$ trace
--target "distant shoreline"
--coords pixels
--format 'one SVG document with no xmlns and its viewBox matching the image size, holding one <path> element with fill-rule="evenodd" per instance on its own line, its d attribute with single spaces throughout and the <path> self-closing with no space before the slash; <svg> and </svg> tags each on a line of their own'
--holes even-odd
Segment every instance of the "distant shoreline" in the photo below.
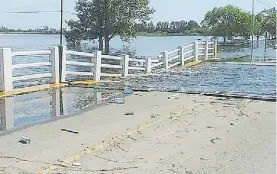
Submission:
<svg viewBox="0 0 277 174">
<path fill-rule="evenodd" d="M 194 34 L 196 33 L 192 34 L 178 33 L 150 33 L 140 32 L 136 35 L 139 36 L 155 37 L 170 36 L 202 36 L 205 34 L 198 34 L 200 33 Z M 58 35 L 61 33 L 54 33 L 38 32 L 0 32 L 0 34 L 33 34 L 50 35 Z"/>
<path fill-rule="evenodd" d="M 139 36 L 144 36 L 155 37 L 170 36 L 202 36 L 206 35 L 202 33 L 194 33 L 190 34 L 184 33 L 162 33 L 156 32 L 158 33 L 152 33 L 140 32 L 136 35 Z"/>
<path fill-rule="evenodd" d="M 61 33 L 51 33 L 37 32 L 0 32 L 0 34 L 33 34 L 48 35 L 58 35 Z"/>
</svg>

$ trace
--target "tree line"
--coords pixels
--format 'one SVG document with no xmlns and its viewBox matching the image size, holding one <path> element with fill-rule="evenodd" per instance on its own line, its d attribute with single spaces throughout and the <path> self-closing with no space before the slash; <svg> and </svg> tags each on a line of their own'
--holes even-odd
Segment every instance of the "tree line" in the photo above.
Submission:
<svg viewBox="0 0 277 174">
<path fill-rule="evenodd" d="M 157 22 L 155 25 L 152 21 L 147 23 L 139 23 L 135 24 L 135 29 L 136 27 L 137 32 L 156 33 L 156 32 L 163 33 L 172 33 L 189 34 L 187 35 L 191 34 L 195 35 L 196 34 L 202 34 L 205 32 L 203 28 L 195 21 L 193 20 L 188 21 L 180 20 L 182 21 L 163 22 Z"/>
<path fill-rule="evenodd" d="M 185 21 L 159 22 L 155 24 L 150 20 L 155 10 L 149 6 L 149 0 L 77 0 L 76 3 L 75 9 L 77 13 L 77 20 L 72 20 L 66 21 L 69 28 L 65 35 L 67 42 L 75 44 L 85 40 L 92 41 L 97 40 L 99 43 L 99 50 L 105 51 L 103 52 L 107 54 L 109 53 L 109 43 L 111 39 L 117 35 L 124 41 L 127 41 L 135 37 L 140 33 L 164 33 L 170 35 L 170 34 L 179 33 L 186 35 L 194 35 L 201 34 L 209 36 L 214 36 L 215 39 L 222 37 L 225 43 L 227 39 L 231 39 L 235 36 L 242 36 L 247 40 L 252 34 L 252 17 L 250 12 L 247 12 L 237 7 L 230 5 L 218 8 L 217 7 L 207 12 L 202 22 L 199 24 L 195 21 Z M 254 17 L 254 35 L 259 37 L 267 33 L 274 38 L 276 37 L 276 11 L 274 7 L 273 9 L 264 10 L 256 15 Z"/>
<path fill-rule="evenodd" d="M 14 32 L 29 33 L 45 33 L 54 34 L 58 34 L 60 31 L 54 28 L 49 28 L 48 26 L 44 26 L 40 28 L 32 29 L 12 29 L 2 26 L 0 28 L 0 32 L 7 32 L 11 33 Z"/>
</svg>

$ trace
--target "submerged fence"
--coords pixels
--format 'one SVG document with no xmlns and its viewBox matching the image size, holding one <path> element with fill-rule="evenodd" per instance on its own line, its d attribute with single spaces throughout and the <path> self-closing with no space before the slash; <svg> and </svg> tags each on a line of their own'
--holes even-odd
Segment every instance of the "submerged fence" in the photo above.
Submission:
<svg viewBox="0 0 277 174">
<path fill-rule="evenodd" d="M 100 81 L 102 77 L 126 77 L 129 75 L 137 73 L 150 73 L 155 70 L 160 69 L 168 70 L 169 69 L 180 65 L 183 66 L 186 61 L 193 60 L 202 60 L 216 57 L 216 44 L 208 41 L 196 41 L 185 46 L 179 46 L 175 49 L 171 51 L 164 51 L 156 58 L 147 58 L 143 59 L 133 58 L 126 54 L 119 56 L 103 55 L 101 51 L 95 51 L 91 53 L 80 52 L 69 50 L 67 50 L 66 46 L 52 46 L 49 50 L 37 51 L 18 51 L 14 52 L 9 48 L 0 48 L 0 91 L 5 92 L 14 90 L 14 82 L 19 81 L 29 80 L 43 78 L 49 78 L 52 84 L 64 83 L 68 82 L 67 77 L 69 75 L 77 76 L 78 81 L 78 77 L 85 76 L 92 80 Z M 50 57 L 49 61 L 41 62 L 18 64 L 13 64 L 13 57 L 26 58 L 21 56 L 30 56 L 33 55 L 46 55 Z M 48 66 L 50 71 L 46 73 L 28 75 L 14 76 L 13 71 L 17 69 L 39 67 L 44 67 Z M 69 66 L 87 67 L 88 71 L 67 70 Z M 73 60 L 69 59 L 70 55 L 77 56 L 81 58 L 86 58 L 90 61 L 78 61 L 78 58 Z"/>
</svg>

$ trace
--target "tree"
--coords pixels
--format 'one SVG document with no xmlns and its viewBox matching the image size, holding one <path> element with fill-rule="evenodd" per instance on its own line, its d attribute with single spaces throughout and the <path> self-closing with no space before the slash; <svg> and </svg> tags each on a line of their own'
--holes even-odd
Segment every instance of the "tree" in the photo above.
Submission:
<svg viewBox="0 0 277 174">
<path fill-rule="evenodd" d="M 204 19 L 201 23 L 203 27 L 209 30 L 209 34 L 216 37 L 223 37 L 224 41 L 225 43 L 228 37 L 228 40 L 234 36 L 243 36 L 248 37 L 251 32 L 251 28 L 249 24 L 251 20 L 251 15 L 237 7 L 230 5 L 226 5 L 228 6 L 218 8 L 214 8 L 213 10 L 207 12 Z"/>
<path fill-rule="evenodd" d="M 155 27 L 152 21 L 149 23 L 148 22 L 147 28 L 147 32 L 151 33 L 155 31 Z"/>
<path fill-rule="evenodd" d="M 261 24 L 264 30 L 265 31 L 269 33 L 276 38 L 276 12 L 275 8 L 274 10 L 268 9 L 270 10 L 266 10 L 262 12 L 264 16 L 263 15 L 263 19 L 261 23 Z"/>
<path fill-rule="evenodd" d="M 103 39 L 105 43 L 104 53 L 109 54 L 109 43 L 111 39 L 117 35 L 119 35 L 123 41 L 127 41 L 131 38 L 135 37 L 137 33 L 136 23 L 143 23 L 150 20 L 150 15 L 154 13 L 153 9 L 149 7 L 149 0 L 89 0 L 77 0 L 75 9 L 77 13 L 77 20 L 71 20 L 67 22 L 68 26 L 76 32 L 72 33 L 67 33 L 67 38 L 71 38 L 73 34 L 77 34 L 82 40 L 93 40 L 98 39 L 99 43 L 99 49 L 103 51 Z"/>
<path fill-rule="evenodd" d="M 259 12 L 256 16 L 255 14 L 254 29 L 254 34 L 256 37 L 258 41 L 260 37 L 261 36 L 265 33 L 265 27 L 263 25 L 264 19 L 265 21 L 265 17 L 262 11 L 260 14 Z"/>
<path fill-rule="evenodd" d="M 200 28 L 200 27 L 196 21 L 191 20 L 186 24 L 188 25 L 184 28 L 187 30 L 195 29 Z"/>
<path fill-rule="evenodd" d="M 43 28 L 43 32 L 49 32 L 49 27 L 48 26 L 44 26 Z"/>
</svg>

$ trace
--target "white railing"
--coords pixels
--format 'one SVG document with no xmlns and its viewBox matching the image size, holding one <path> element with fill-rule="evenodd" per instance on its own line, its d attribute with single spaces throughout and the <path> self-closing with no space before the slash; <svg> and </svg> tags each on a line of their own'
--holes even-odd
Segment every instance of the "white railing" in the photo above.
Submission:
<svg viewBox="0 0 277 174">
<path fill-rule="evenodd" d="M 145 59 L 131 58 L 126 54 L 119 56 L 103 55 L 101 51 L 96 51 L 89 53 L 67 50 L 65 46 L 56 46 L 52 47 L 48 50 L 38 51 L 22 51 L 12 52 L 10 48 L 0 48 L 0 91 L 9 91 L 13 90 L 13 81 L 35 79 L 49 77 L 51 83 L 55 83 L 66 82 L 66 75 L 88 76 L 91 79 L 98 81 L 103 77 L 125 77 L 136 72 L 149 73 L 158 69 L 169 69 L 179 65 L 183 66 L 186 60 L 199 60 L 203 59 L 214 58 L 216 55 L 214 47 L 217 46 L 212 42 L 205 41 L 205 42 L 196 41 L 192 43 L 184 46 L 179 46 L 175 49 L 171 51 L 163 51 L 156 59 L 146 58 Z M 50 61 L 46 62 L 41 62 L 18 64 L 12 64 L 12 56 L 29 56 L 31 55 L 46 55 L 50 56 Z M 50 66 L 50 72 L 48 73 L 27 75 L 15 77 L 11 76 L 14 69 L 37 67 L 41 67 Z M 67 65 L 79 66 L 84 67 L 89 67 L 89 71 L 85 72 L 80 72 L 66 69 Z M 82 61 L 78 61 L 79 57 L 85 57 L 90 59 L 86 62 Z M 68 60 L 68 55 L 73 55 L 78 57 L 73 60 Z M 111 72 L 104 72 L 105 68 L 115 70 Z"/>
<path fill-rule="evenodd" d="M 49 50 L 37 51 L 22 51 L 12 52 L 11 48 L 4 48 L 0 49 L 0 67 L 1 65 L 0 74 L 0 91 L 11 91 L 14 89 L 12 84 L 16 81 L 18 81 L 36 79 L 48 77 L 49 78 L 51 83 L 57 83 L 59 80 L 58 66 L 56 65 L 59 60 L 59 52 L 58 47 L 51 47 L 51 49 Z M 51 73 L 34 74 L 28 75 L 16 76 L 15 78 L 13 75 L 13 70 L 15 70 L 24 68 L 39 67 L 46 67 L 44 66 L 49 66 L 51 70 Z M 20 64 L 13 64 L 13 57 L 17 56 L 21 59 L 22 59 L 26 58 L 21 56 L 33 56 L 35 55 L 43 55 L 50 56 L 50 62 L 40 62 Z"/>
<path fill-rule="evenodd" d="M 61 70 L 61 82 L 66 82 L 66 76 L 69 75 L 88 76 L 93 79 L 95 78 L 95 68 L 97 63 L 96 60 L 97 54 L 95 53 L 90 53 L 80 52 L 68 50 L 67 51 L 66 46 L 60 46 L 60 51 L 62 52 L 61 65 L 62 63 Z M 84 67 L 90 67 L 90 71 L 86 72 L 70 71 L 67 70 L 67 65 L 81 66 Z M 67 60 L 67 55 L 71 55 L 84 57 L 89 58 L 89 62 L 84 62 L 69 60 Z"/>
</svg>

